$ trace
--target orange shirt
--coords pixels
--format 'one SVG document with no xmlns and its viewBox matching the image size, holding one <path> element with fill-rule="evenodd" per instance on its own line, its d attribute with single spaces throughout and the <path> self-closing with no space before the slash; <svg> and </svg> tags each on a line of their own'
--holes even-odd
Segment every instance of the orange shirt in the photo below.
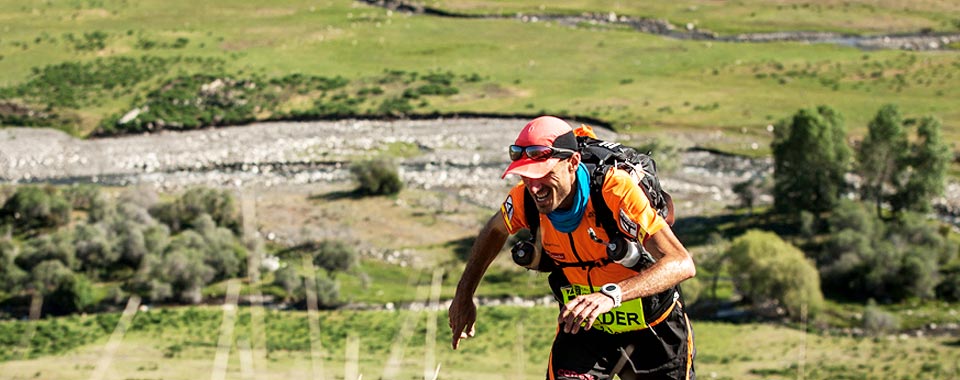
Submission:
<svg viewBox="0 0 960 380">
<path fill-rule="evenodd" d="M 642 242 L 666 226 L 666 222 L 657 214 L 643 191 L 625 170 L 615 169 L 606 176 L 602 191 L 603 197 L 610 209 L 620 230 L 627 236 Z M 589 236 L 588 229 L 592 228 L 600 239 L 607 241 L 608 235 L 597 222 L 593 205 L 597 200 L 591 197 L 584 212 L 584 216 L 576 230 L 570 233 L 564 233 L 556 230 L 546 215 L 539 213 L 543 250 L 557 262 L 568 263 L 599 261 L 607 257 L 605 246 L 592 240 Z M 573 284 L 589 286 L 593 292 L 605 283 L 617 282 L 636 275 L 636 271 L 615 263 L 596 267 L 563 267 L 564 275 Z M 526 189 L 522 182 L 511 190 L 501 209 L 501 213 L 511 235 L 528 226 L 524 214 L 524 193 Z"/>
</svg>

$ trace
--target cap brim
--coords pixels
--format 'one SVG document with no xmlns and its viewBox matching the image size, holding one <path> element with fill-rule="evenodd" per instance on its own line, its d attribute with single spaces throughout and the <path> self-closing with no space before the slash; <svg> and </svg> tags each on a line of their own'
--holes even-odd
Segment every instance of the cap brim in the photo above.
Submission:
<svg viewBox="0 0 960 380">
<path fill-rule="evenodd" d="M 507 174 L 512 174 L 530 178 L 541 178 L 547 175 L 561 159 L 559 158 L 551 158 L 541 161 L 536 161 L 526 157 L 524 157 L 519 160 L 512 162 L 502 175 L 501 178 L 505 178 Z"/>
</svg>

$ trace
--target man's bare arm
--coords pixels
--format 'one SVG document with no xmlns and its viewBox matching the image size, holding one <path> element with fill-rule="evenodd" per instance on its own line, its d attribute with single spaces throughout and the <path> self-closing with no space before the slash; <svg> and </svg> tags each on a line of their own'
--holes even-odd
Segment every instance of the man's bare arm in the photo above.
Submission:
<svg viewBox="0 0 960 380">
<path fill-rule="evenodd" d="M 464 271 L 458 284 L 457 289 L 448 312 L 449 321 L 452 332 L 452 349 L 458 349 L 460 339 L 471 337 L 475 334 L 476 308 L 473 297 L 483 276 L 504 245 L 509 234 L 501 214 L 497 211 L 482 229 L 474 243 Z"/>
</svg>

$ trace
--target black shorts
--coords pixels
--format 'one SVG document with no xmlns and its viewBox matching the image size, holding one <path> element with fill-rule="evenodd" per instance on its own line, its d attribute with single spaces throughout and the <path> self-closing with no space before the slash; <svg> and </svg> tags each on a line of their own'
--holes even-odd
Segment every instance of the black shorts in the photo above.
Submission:
<svg viewBox="0 0 960 380">
<path fill-rule="evenodd" d="M 613 334 L 594 329 L 573 334 L 565 333 L 558 326 L 558 332 L 552 347 L 547 375 L 547 379 L 602 380 L 613 379 L 614 371 L 619 368 L 618 374 L 624 379 L 695 379 L 693 361 L 695 352 L 692 327 L 681 307 L 675 307 L 664 321 L 651 328 L 632 332 Z"/>
</svg>

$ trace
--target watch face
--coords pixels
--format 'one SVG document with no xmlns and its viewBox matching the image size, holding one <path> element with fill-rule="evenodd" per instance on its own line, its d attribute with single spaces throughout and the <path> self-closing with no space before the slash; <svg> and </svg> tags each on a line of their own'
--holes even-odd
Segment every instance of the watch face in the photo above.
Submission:
<svg viewBox="0 0 960 380">
<path fill-rule="evenodd" d="M 610 292 L 612 292 L 616 290 L 617 288 L 617 286 L 611 284 L 604 287 L 604 290 Z"/>
</svg>

